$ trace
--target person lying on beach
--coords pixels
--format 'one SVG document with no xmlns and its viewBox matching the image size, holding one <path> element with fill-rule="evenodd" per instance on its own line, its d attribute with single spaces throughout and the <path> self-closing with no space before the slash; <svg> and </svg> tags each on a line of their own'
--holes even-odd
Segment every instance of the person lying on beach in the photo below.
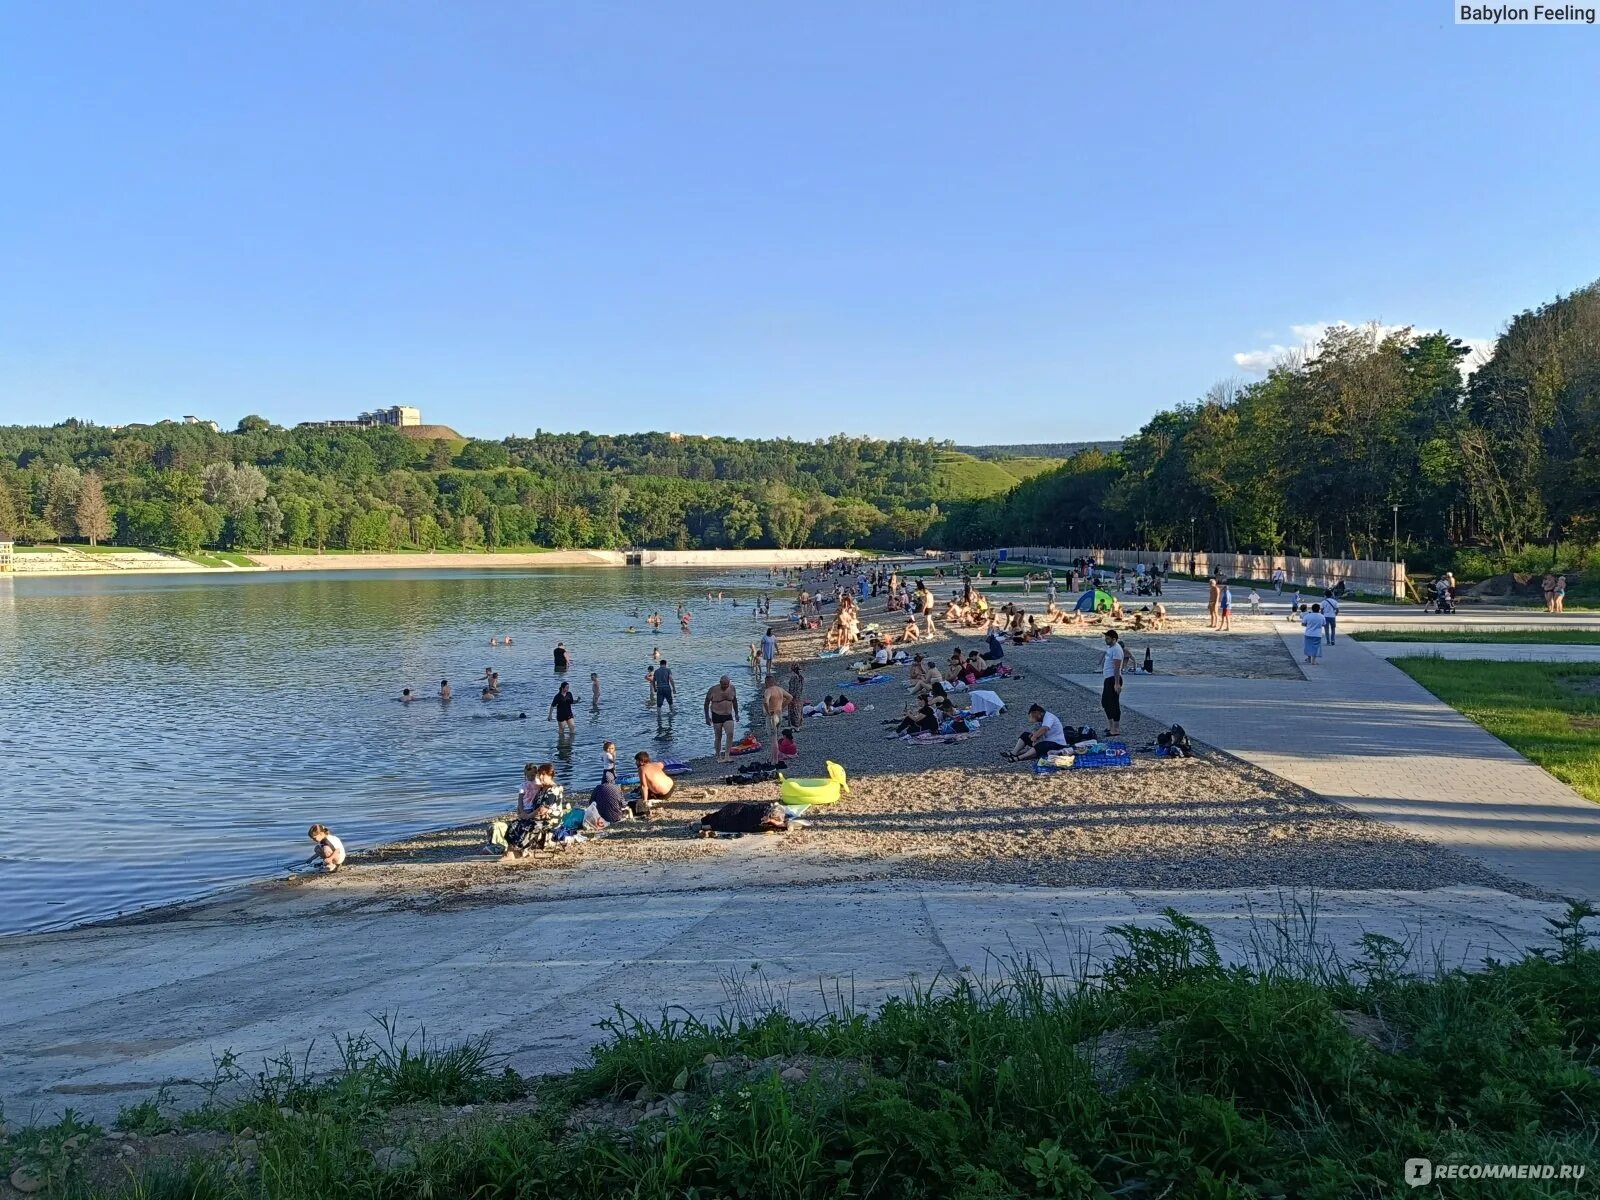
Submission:
<svg viewBox="0 0 1600 1200">
<path fill-rule="evenodd" d="M 314 844 L 314 849 L 308 861 L 318 863 L 322 869 L 330 873 L 335 871 L 346 861 L 346 852 L 342 841 L 325 826 L 318 823 L 309 827 L 308 835 Z"/>
<path fill-rule="evenodd" d="M 1001 756 L 1010 762 L 1016 762 L 1039 758 L 1066 750 L 1066 738 L 1062 724 L 1057 716 L 1036 703 L 1028 709 L 1028 714 L 1033 723 L 1032 727 L 1021 735 L 1010 753 Z"/>
</svg>

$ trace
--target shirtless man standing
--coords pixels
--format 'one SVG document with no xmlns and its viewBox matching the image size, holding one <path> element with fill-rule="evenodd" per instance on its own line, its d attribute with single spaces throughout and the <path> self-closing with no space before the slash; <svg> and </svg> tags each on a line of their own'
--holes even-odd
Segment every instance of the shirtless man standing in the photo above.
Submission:
<svg viewBox="0 0 1600 1200">
<path fill-rule="evenodd" d="M 728 675 L 723 675 L 715 686 L 708 690 L 704 703 L 705 719 L 714 729 L 714 749 L 717 762 L 727 761 L 735 740 L 734 734 L 738 716 L 738 699 L 736 690 Z M 727 745 L 723 745 L 725 737 Z"/>
<path fill-rule="evenodd" d="M 781 686 L 775 675 L 768 675 L 762 699 L 767 721 L 768 741 L 770 752 L 770 761 L 776 764 L 780 759 L 778 748 L 778 735 L 784 727 L 791 698 L 789 693 Z"/>
</svg>

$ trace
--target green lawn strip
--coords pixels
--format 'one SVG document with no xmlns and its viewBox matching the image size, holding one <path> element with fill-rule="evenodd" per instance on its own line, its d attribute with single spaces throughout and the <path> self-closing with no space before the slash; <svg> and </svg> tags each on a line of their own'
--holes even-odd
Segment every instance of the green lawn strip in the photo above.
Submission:
<svg viewBox="0 0 1600 1200">
<path fill-rule="evenodd" d="M 1591 800 L 1600 802 L 1600 664 L 1500 662 L 1444 659 L 1422 656 L 1395 659 L 1393 663 L 1446 703 Z"/>
<path fill-rule="evenodd" d="M 1349 635 L 1359 641 L 1406 643 L 1423 643 L 1600 645 L 1600 630 L 1551 629 L 1547 630 L 1492 630 L 1461 629 L 1457 630 L 1409 630 L 1401 631 L 1359 630 Z"/>
<path fill-rule="evenodd" d="M 0 1172 L 19 1170 L 55 1191 L 154 1200 L 303 1200 L 354 1197 L 764 1198 L 951 1197 L 959 1200 L 1131 1196 L 1198 1198 L 1404 1196 L 1404 1161 L 1574 1164 L 1599 1175 L 1600 951 L 1586 946 L 1584 905 L 1553 925 L 1544 953 L 1418 979 L 1400 942 L 1371 933 L 1348 966 L 1294 935 L 1262 969 L 1225 968 L 1207 928 L 1171 911 L 1163 925 L 1110 927 L 1118 951 L 1092 985 L 1074 987 L 1045 964 L 1023 964 L 994 981 L 966 975 L 908 993 L 866 1013 L 838 995 L 827 1016 L 802 1021 L 781 1012 L 758 968 L 730 981 L 745 1019 L 639 1021 L 619 1014 L 585 1069 L 530 1081 L 502 1068 L 483 1040 L 450 1046 L 397 1037 L 395 1018 L 382 1018 L 378 1034 L 342 1042 L 342 1070 L 314 1078 L 292 1052 L 261 1065 L 224 1054 L 210 1101 L 184 1115 L 148 1099 L 122 1110 L 115 1141 L 78 1119 L 0 1134 Z M 1474 1196 L 1569 1197 L 1571 1182 L 1474 1184 Z M 142 1156 L 160 1138 L 183 1148 L 209 1138 L 207 1154 L 152 1167 Z"/>
</svg>

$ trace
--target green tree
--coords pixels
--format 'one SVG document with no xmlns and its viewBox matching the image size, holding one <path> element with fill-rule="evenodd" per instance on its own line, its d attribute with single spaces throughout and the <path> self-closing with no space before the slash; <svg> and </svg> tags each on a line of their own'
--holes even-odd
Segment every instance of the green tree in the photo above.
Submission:
<svg viewBox="0 0 1600 1200">
<path fill-rule="evenodd" d="M 78 495 L 82 484 L 82 474 L 74 467 L 62 463 L 51 467 L 45 478 L 41 514 L 44 524 L 48 526 L 53 540 L 59 541 L 76 533 L 76 511 Z"/>
</svg>

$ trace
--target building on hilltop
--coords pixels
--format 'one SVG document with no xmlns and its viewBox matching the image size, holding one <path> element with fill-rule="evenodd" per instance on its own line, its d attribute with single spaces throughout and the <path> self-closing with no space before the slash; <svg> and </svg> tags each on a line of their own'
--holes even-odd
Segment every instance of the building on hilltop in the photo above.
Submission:
<svg viewBox="0 0 1600 1200">
<path fill-rule="evenodd" d="M 194 415 L 183 415 L 183 423 L 187 425 L 199 425 L 207 427 L 213 432 L 221 433 L 219 423 L 213 420 L 204 419 Z"/>
<path fill-rule="evenodd" d="M 410 406 L 395 405 L 390 407 L 361 413 L 354 420 L 337 419 L 300 422 L 299 428 L 350 428 L 361 429 L 381 427 L 408 428 L 421 426 L 420 409 Z"/>
</svg>

